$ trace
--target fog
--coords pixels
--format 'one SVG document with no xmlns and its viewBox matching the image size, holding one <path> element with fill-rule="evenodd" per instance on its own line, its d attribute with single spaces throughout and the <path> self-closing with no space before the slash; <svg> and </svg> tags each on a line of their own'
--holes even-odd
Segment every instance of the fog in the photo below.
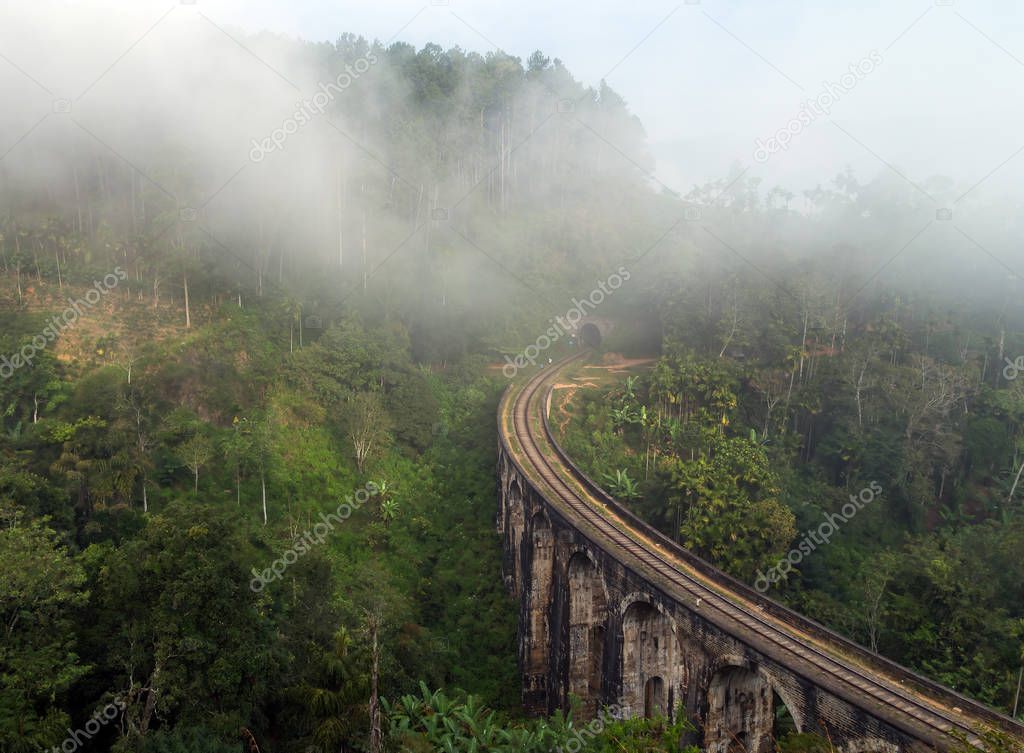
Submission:
<svg viewBox="0 0 1024 753">
<path fill-rule="evenodd" d="M 680 191 L 726 173 L 734 161 L 749 163 L 756 139 L 785 126 L 803 100 L 817 95 L 825 81 L 835 81 L 854 63 L 876 49 L 885 62 L 836 106 L 831 116 L 874 153 L 824 121 L 805 132 L 785 155 L 756 171 L 765 182 L 797 192 L 829 179 L 849 163 L 860 176 L 873 175 L 888 162 L 918 180 L 945 174 L 970 186 L 1022 147 L 1016 132 L 1024 113 L 1013 94 L 1024 76 L 1024 35 L 1019 24 L 1019 9 L 1011 2 L 920 1 L 803 3 L 787 1 L 765 4 L 746 2 L 541 3 L 531 0 L 510 5 L 492 0 L 437 4 L 398 0 L 333 3 L 316 0 L 286 6 L 266 0 L 206 3 L 222 19 L 254 31 L 269 28 L 315 40 L 330 40 L 339 21 L 369 37 L 389 38 L 401 29 L 400 38 L 420 46 L 428 42 L 483 51 L 497 47 L 524 58 L 537 48 L 562 59 L 578 77 L 592 84 L 603 77 L 624 96 L 646 126 L 658 161 L 658 176 Z M 992 192 L 1019 183 L 1020 167 L 1009 163 L 990 179 Z"/>
<path fill-rule="evenodd" d="M 0 115 L 0 185 L 9 215 L 61 213 L 93 238 L 129 229 L 136 237 L 168 234 L 186 254 L 228 265 L 261 293 L 269 278 L 284 286 L 290 265 L 312 262 L 338 274 L 322 281 L 339 300 L 361 289 L 394 258 L 375 297 L 388 301 L 402 280 L 442 305 L 487 306 L 498 295 L 529 292 L 554 310 L 578 288 L 566 283 L 641 257 L 652 285 L 711 264 L 727 275 L 742 267 L 775 281 L 802 258 L 845 259 L 856 248 L 849 285 L 899 277 L 964 296 L 974 284 L 979 300 L 1014 297 L 1020 255 L 1020 104 L 1011 95 L 1023 73 L 1008 4 L 881 4 L 813 8 L 797 3 L 761 8 L 748 3 L 645 3 L 635 7 L 387 3 L 257 3 L 48 2 L 5 7 L 0 37 L 0 82 L 7 104 Z M 512 104 L 476 103 L 456 86 L 435 107 L 478 111 L 475 118 L 437 114 L 438 130 L 402 116 L 403 101 L 425 101 L 382 51 L 404 41 L 412 54 L 429 43 L 500 61 L 505 53 L 525 62 L 537 48 L 556 62 L 525 84 Z M 579 230 L 600 217 L 585 251 L 536 244 L 530 228 L 556 221 Z M 525 281 L 507 259 L 544 260 L 556 254 L 574 274 Z M 565 202 L 597 176 L 611 187 L 583 210 Z M 104 198 L 85 206 L 83 181 Z M 585 101 L 577 111 L 558 112 L 559 103 Z M 659 200 L 634 205 L 631 198 L 644 193 Z M 614 206 L 622 222 L 602 216 Z M 523 225 L 497 227 L 512 216 Z M 631 113 L 615 110 L 620 95 Z"/>
<path fill-rule="evenodd" d="M 435 730 L 479 728 L 494 740 L 548 747 L 625 686 L 639 749 L 671 748 L 700 727 L 784 751 L 819 749 L 797 713 L 786 716 L 770 682 L 713 670 L 716 618 L 638 611 L 640 625 L 680 628 L 681 664 L 609 662 L 650 652 L 596 588 L 633 522 L 560 529 L 591 502 L 615 518 L 594 488 L 574 503 L 573 474 L 548 459 L 566 456 L 665 536 L 750 584 L 779 572 L 778 598 L 885 655 L 1007 712 L 1020 701 L 1024 446 L 1024 135 L 1024 32 L 1014 4 L 981 0 L 521 2 L 490 0 L 0 0 L 0 530 L 0 608 L 13 649 L 0 648 L 0 752 L 50 748 L 111 698 L 124 698 L 122 719 L 89 744 L 96 750 L 315 752 L 380 749 L 383 709 L 391 748 L 438 749 L 406 724 L 412 707 Z M 869 702 L 835 741 L 846 750 L 904 749 L 903 732 L 970 729 L 946 693 L 910 716 L 880 716 Z M 543 556 L 540 534 L 558 545 L 592 539 L 600 566 L 578 580 L 543 566 L 577 557 Z M 875 483 L 885 494 L 840 535 L 830 516 Z M 789 576 L 784 568 L 824 518 L 838 536 Z M 776 705 L 699 715 L 739 688 Z M 520 712 L 552 711 L 581 691 L 570 713 L 526 727 Z M 551 589 L 580 586 L 597 596 L 589 613 L 562 609 L 586 601 Z M 340 523 L 307 550 L 317 514 Z M 503 555 L 495 535 L 495 494 L 501 495 Z M 821 641 L 797 622 L 792 640 Z M 557 647 L 551 667 L 535 646 Z M 533 601 L 550 584 L 550 610 Z"/>
</svg>

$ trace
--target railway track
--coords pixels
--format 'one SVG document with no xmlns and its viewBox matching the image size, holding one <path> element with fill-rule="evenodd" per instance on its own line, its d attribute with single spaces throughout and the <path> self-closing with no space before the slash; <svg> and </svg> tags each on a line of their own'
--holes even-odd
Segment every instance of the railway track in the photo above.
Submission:
<svg viewBox="0 0 1024 753">
<path fill-rule="evenodd" d="M 996 728 L 1024 741 L 1024 725 L 930 681 L 767 599 L 686 552 L 623 509 L 570 462 L 549 429 L 547 414 L 552 384 L 566 366 L 581 358 L 582 354 L 568 357 L 539 372 L 520 387 L 512 387 L 501 404 L 502 441 L 524 475 L 536 483 L 539 491 L 595 544 L 626 565 L 652 580 L 680 603 L 697 612 L 720 629 L 829 692 L 911 736 L 941 750 L 951 748 L 958 734 L 977 744 L 977 733 L 984 728 Z M 509 433 L 519 447 L 512 449 Z"/>
</svg>

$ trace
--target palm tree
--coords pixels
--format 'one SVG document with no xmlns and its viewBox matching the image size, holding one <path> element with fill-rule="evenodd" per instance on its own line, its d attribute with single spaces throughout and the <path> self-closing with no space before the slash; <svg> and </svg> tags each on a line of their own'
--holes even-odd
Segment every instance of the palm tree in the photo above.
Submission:
<svg viewBox="0 0 1024 753">
<path fill-rule="evenodd" d="M 343 626 L 334 635 L 333 645 L 320 656 L 316 683 L 302 686 L 294 694 L 297 705 L 305 711 L 311 739 L 310 750 L 320 753 L 344 753 L 355 750 L 348 741 L 363 739 L 367 728 L 367 711 L 366 702 L 369 692 L 367 677 L 358 670 L 351 648 L 351 636 Z"/>
</svg>

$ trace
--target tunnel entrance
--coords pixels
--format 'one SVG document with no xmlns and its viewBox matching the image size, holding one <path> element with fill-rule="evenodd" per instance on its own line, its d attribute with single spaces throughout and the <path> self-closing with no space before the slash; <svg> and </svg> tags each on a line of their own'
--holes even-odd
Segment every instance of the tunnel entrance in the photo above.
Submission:
<svg viewBox="0 0 1024 753">
<path fill-rule="evenodd" d="M 587 347 L 596 348 L 600 347 L 602 339 L 600 329 L 593 323 L 589 322 L 583 324 L 580 330 L 580 340 L 583 345 Z"/>
</svg>

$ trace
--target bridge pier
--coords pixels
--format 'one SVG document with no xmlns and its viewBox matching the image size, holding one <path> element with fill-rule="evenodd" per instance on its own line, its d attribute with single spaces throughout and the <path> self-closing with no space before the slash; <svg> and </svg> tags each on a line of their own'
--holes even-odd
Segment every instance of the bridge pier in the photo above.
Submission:
<svg viewBox="0 0 1024 753">
<path fill-rule="evenodd" d="M 624 711 L 631 716 L 673 716 L 683 692 L 684 686 L 675 626 L 670 616 L 656 607 L 651 601 L 627 597 L 628 603 L 623 612 L 620 636 L 622 645 L 621 658 L 621 672 L 622 680 L 621 703 Z"/>
<path fill-rule="evenodd" d="M 578 713 L 582 719 L 593 719 L 600 712 L 605 695 L 603 689 L 604 667 L 608 617 L 607 604 L 607 589 L 595 563 L 584 550 L 573 554 L 569 560 L 567 570 L 567 598 L 568 694 L 579 701 Z M 563 705 L 569 704 L 566 698 Z"/>
<path fill-rule="evenodd" d="M 775 723 L 776 711 L 784 706 L 792 720 L 788 729 L 827 736 L 837 753 L 916 753 L 950 749 L 948 736 L 892 699 L 879 697 L 869 668 L 837 658 L 817 659 L 817 642 L 842 641 L 801 617 L 762 601 L 748 588 L 690 563 L 685 552 L 672 555 L 696 570 L 685 576 L 654 558 L 637 556 L 590 514 L 579 521 L 579 504 L 566 504 L 575 487 L 563 483 L 554 501 L 548 500 L 523 469 L 522 446 L 513 451 L 503 436 L 498 452 L 499 510 L 497 528 L 502 537 L 504 577 L 510 591 L 520 599 L 519 662 L 523 680 L 523 705 L 530 714 L 549 714 L 577 702 L 576 719 L 584 722 L 597 716 L 603 707 L 615 705 L 633 717 L 684 714 L 698 727 L 682 744 L 695 744 L 712 753 L 769 753 L 780 730 Z M 719 599 L 699 582 L 708 577 L 727 594 Z M 822 667 L 829 664 L 848 668 L 841 683 Z M 971 711 L 1004 724 L 1013 723 L 975 705 Z M 848 649 L 863 662 L 882 661 L 851 645 Z M 618 515 L 614 501 L 591 489 L 597 500 Z M 948 706 L 971 703 L 946 691 Z M 632 520 L 627 525 L 642 528 L 643 524 Z M 548 478 L 544 488 L 559 481 Z M 671 550 L 671 541 L 658 544 Z"/>
<path fill-rule="evenodd" d="M 899 753 L 910 748 L 910 740 L 877 720 L 827 694 L 714 627 L 693 607 L 676 602 L 644 577 L 621 564 L 574 527 L 523 478 L 502 450 L 499 460 L 500 506 L 498 528 L 504 541 L 505 582 L 520 599 L 519 660 L 523 683 L 523 707 L 529 714 L 542 715 L 569 709 L 573 698 L 578 699 L 577 720 L 594 719 L 604 706 L 617 705 L 629 716 L 665 715 L 674 718 L 681 710 L 699 729 L 688 741 L 715 753 L 734 753 L 742 743 L 746 753 L 767 753 L 771 747 L 774 694 L 784 698 L 799 731 L 827 732 L 842 753 Z"/>
<path fill-rule="evenodd" d="M 771 685 L 758 672 L 742 666 L 726 665 L 716 672 L 711 681 L 707 694 L 707 710 L 704 734 L 704 749 L 709 753 L 768 753 L 772 750 L 773 710 Z"/>
<path fill-rule="evenodd" d="M 554 534 L 550 521 L 542 509 L 531 515 L 529 529 L 529 543 L 522 555 L 530 562 L 523 582 L 527 597 L 523 599 L 524 611 L 520 622 L 521 632 L 525 638 L 519 643 L 524 684 L 523 704 L 529 713 L 547 713 L 551 707 L 551 676 L 553 663 L 551 619 L 552 587 L 555 559 L 555 547 Z"/>
</svg>

